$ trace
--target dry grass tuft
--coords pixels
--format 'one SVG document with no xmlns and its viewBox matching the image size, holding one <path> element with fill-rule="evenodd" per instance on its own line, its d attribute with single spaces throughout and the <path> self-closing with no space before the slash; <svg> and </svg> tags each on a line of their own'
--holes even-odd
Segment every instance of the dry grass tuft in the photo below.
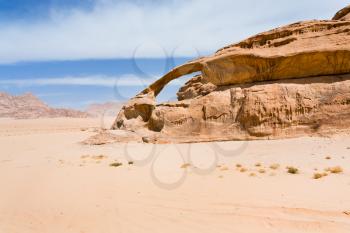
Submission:
<svg viewBox="0 0 350 233">
<path fill-rule="evenodd" d="M 270 169 L 275 170 L 277 170 L 280 166 L 280 165 L 276 163 L 271 165 L 270 164 Z"/>
<path fill-rule="evenodd" d="M 325 169 L 325 171 L 330 172 L 334 174 L 342 173 L 343 171 L 343 170 L 340 166 L 336 166 L 334 167 L 330 167 Z"/>
<path fill-rule="evenodd" d="M 314 173 L 313 178 L 315 179 L 319 179 L 323 177 L 323 174 L 319 173 Z"/>
<path fill-rule="evenodd" d="M 255 166 L 257 167 L 261 167 L 263 165 L 260 163 L 256 163 Z"/>
<path fill-rule="evenodd" d="M 313 178 L 316 179 L 320 179 L 320 178 L 328 176 L 328 173 L 326 172 L 322 172 L 324 173 L 314 173 Z"/>
<path fill-rule="evenodd" d="M 290 174 L 298 174 L 299 172 L 298 168 L 292 167 L 293 166 L 288 166 L 287 168 L 287 172 Z"/>
<path fill-rule="evenodd" d="M 240 171 L 241 172 L 243 173 L 247 171 L 247 169 L 245 168 L 241 168 Z"/>
<path fill-rule="evenodd" d="M 330 160 L 331 158 L 332 157 L 328 156 L 324 158 L 327 160 Z"/>
<path fill-rule="evenodd" d="M 240 164 L 236 164 L 237 169 L 238 168 L 241 168 L 243 166 Z"/>
<path fill-rule="evenodd" d="M 223 166 L 219 169 L 222 171 L 226 171 L 230 169 L 226 166 Z"/>
<path fill-rule="evenodd" d="M 124 165 L 122 163 L 118 162 L 113 162 L 115 163 L 111 163 L 110 166 L 113 167 L 118 167 Z"/>
<path fill-rule="evenodd" d="M 97 155 L 90 157 L 95 160 L 102 160 L 107 158 L 107 156 L 103 155 Z"/>
<path fill-rule="evenodd" d="M 258 172 L 262 174 L 266 172 L 265 169 L 261 168 L 263 169 L 259 169 Z"/>
<path fill-rule="evenodd" d="M 181 168 L 185 169 L 191 166 L 191 164 L 189 163 L 183 163 L 185 164 L 181 165 L 180 169 Z"/>
<path fill-rule="evenodd" d="M 249 176 L 251 177 L 255 177 L 257 175 L 254 173 L 250 173 Z"/>
</svg>

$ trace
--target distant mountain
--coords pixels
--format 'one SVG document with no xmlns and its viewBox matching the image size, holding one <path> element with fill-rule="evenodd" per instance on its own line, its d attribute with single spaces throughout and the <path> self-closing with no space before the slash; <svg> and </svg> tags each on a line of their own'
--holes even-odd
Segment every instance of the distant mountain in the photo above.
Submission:
<svg viewBox="0 0 350 233">
<path fill-rule="evenodd" d="M 88 117 L 88 114 L 84 112 L 70 109 L 56 108 L 52 108 L 46 104 L 38 98 L 31 93 L 27 93 L 23 95 L 15 96 L 6 93 L 0 92 L 0 117 L 5 117 L 22 119 L 43 118 L 48 117 L 46 118 L 64 117 L 83 118 Z"/>
<path fill-rule="evenodd" d="M 108 102 L 104 103 L 97 103 L 89 105 L 86 109 L 86 113 L 90 114 L 88 115 L 94 117 L 107 116 L 111 116 L 115 117 L 118 113 L 123 105 L 123 103 L 117 102 Z"/>
</svg>

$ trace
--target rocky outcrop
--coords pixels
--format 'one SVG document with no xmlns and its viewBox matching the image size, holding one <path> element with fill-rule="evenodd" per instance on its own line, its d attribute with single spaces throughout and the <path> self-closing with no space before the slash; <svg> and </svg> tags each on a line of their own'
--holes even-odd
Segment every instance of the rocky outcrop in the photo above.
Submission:
<svg viewBox="0 0 350 233">
<path fill-rule="evenodd" d="M 235 140 L 266 138 L 281 138 L 293 136 L 325 132 L 332 130 L 341 129 L 350 127 L 350 75 L 342 75 L 338 76 L 328 76 L 315 78 L 291 79 L 279 82 L 262 82 L 254 85 L 248 84 L 223 87 L 203 97 L 171 103 L 159 104 L 153 112 L 147 126 L 152 131 L 162 132 L 161 137 L 174 137 L 178 140 L 185 140 L 196 139 L 200 140 L 209 139 Z"/>
<path fill-rule="evenodd" d="M 350 91 L 349 79 L 350 69 L 350 33 L 349 6 L 337 13 L 333 20 L 317 20 L 300 22 L 262 33 L 235 44 L 224 47 L 211 56 L 200 58 L 175 68 L 127 103 L 118 114 L 116 121 L 112 128 L 131 130 L 145 134 L 156 132 L 157 138 L 168 137 L 175 141 L 199 140 L 203 139 L 214 140 L 268 138 L 274 138 L 316 133 L 330 129 L 347 129 L 350 125 L 347 119 L 350 115 L 349 95 Z M 156 105 L 155 98 L 168 82 L 194 72 L 201 72 L 182 87 L 178 93 L 178 102 L 167 103 Z"/>
<path fill-rule="evenodd" d="M 0 117 L 12 118 L 23 119 L 35 118 L 46 117 L 50 118 L 59 117 L 64 117 L 83 118 L 89 115 L 83 112 L 70 109 L 52 108 L 47 105 L 35 96 L 33 94 L 29 93 L 23 95 L 15 96 L 5 93 L 0 93 Z"/>
</svg>

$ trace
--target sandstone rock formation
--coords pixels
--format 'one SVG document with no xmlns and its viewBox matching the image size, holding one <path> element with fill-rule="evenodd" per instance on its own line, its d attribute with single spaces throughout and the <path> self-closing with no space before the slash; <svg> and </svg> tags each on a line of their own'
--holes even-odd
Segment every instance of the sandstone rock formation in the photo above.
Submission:
<svg viewBox="0 0 350 233">
<path fill-rule="evenodd" d="M 34 118 L 47 117 L 51 118 L 58 117 L 64 117 L 83 118 L 89 115 L 83 112 L 70 109 L 52 108 L 47 105 L 35 96 L 33 94 L 29 93 L 22 95 L 18 96 L 14 96 L 9 94 L 0 92 L 0 117 L 12 118 L 23 119 Z"/>
<path fill-rule="evenodd" d="M 200 58 L 175 68 L 128 102 L 119 113 L 112 128 L 130 130 L 157 138 L 168 138 L 172 141 L 222 140 L 239 139 L 274 138 L 310 134 L 333 129 L 348 129 L 350 125 L 348 118 L 350 117 L 350 31 L 350 7 L 347 7 L 337 13 L 332 20 L 318 20 L 299 22 L 256 35 L 241 42 L 224 47 L 211 56 Z M 173 80 L 195 72 L 200 73 L 179 89 L 177 102 L 156 104 L 155 98 L 167 83 Z"/>
</svg>

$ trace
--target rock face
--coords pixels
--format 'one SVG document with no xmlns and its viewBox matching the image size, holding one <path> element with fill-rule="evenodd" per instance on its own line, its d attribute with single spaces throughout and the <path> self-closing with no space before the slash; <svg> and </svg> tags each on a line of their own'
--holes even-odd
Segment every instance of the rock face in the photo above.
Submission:
<svg viewBox="0 0 350 233">
<path fill-rule="evenodd" d="M 115 123 L 112 128 L 118 128 L 136 131 L 146 135 L 155 132 L 157 137 L 169 137 L 170 141 L 213 140 L 273 138 L 310 134 L 333 129 L 348 129 L 350 125 L 348 119 L 350 115 L 350 75 L 350 7 L 347 7 L 337 13 L 332 20 L 318 20 L 299 22 L 256 35 L 241 42 L 227 46 L 219 50 L 211 56 L 198 59 L 175 68 L 127 103 L 119 113 Z M 155 98 L 168 82 L 172 80 L 194 72 L 201 72 L 184 85 L 178 92 L 178 102 L 167 103 L 156 105 Z"/>
<path fill-rule="evenodd" d="M 56 117 L 66 117 L 81 118 L 89 116 L 86 113 L 79 111 L 68 109 L 52 108 L 47 105 L 35 96 L 33 94 L 29 93 L 19 96 L 14 96 L 4 93 L 0 93 L 0 117 L 16 118 L 21 119 L 47 117 L 51 118 Z"/>
<path fill-rule="evenodd" d="M 147 126 L 150 130 L 161 132 L 165 135 L 170 135 L 181 141 L 181 138 L 189 140 L 188 136 L 194 138 L 199 137 L 203 139 L 214 140 L 271 138 L 277 138 L 316 133 L 320 131 L 327 131 L 331 129 L 339 129 L 350 127 L 350 75 L 340 75 L 314 78 L 292 79 L 279 82 L 263 82 L 252 85 L 248 84 L 240 85 L 226 86 L 199 98 L 180 101 L 176 103 L 168 103 L 157 105 L 148 122 Z"/>
</svg>

